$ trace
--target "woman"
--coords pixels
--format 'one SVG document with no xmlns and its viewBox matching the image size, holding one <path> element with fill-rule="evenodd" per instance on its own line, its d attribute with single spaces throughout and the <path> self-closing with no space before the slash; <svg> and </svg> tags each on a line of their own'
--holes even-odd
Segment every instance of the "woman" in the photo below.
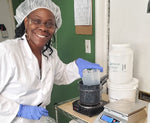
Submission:
<svg viewBox="0 0 150 123">
<path fill-rule="evenodd" d="M 61 15 L 59 7 L 50 0 L 25 0 L 16 10 L 16 14 L 15 18 L 18 23 L 16 30 L 16 39 L 8 40 L 0 43 L 0 50 L 3 52 L 0 52 L 0 123 L 28 123 L 39 122 L 43 117 L 48 116 L 48 112 L 45 107 L 50 103 L 51 92 L 54 84 L 69 84 L 78 78 L 82 77 L 82 71 L 87 68 L 100 69 L 102 72 L 102 68 L 97 64 L 91 63 L 87 61 L 80 58 L 68 64 L 64 64 L 59 58 L 56 50 L 51 45 L 51 40 L 54 36 L 55 32 L 60 28 L 62 22 L 61 19 Z"/>
</svg>

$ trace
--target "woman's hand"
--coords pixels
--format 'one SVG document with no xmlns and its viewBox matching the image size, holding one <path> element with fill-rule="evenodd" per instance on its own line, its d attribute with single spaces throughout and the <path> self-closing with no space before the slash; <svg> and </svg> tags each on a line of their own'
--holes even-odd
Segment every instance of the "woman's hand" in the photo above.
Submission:
<svg viewBox="0 0 150 123">
<path fill-rule="evenodd" d="M 76 61 L 76 63 L 78 67 L 80 76 L 83 77 L 83 73 L 82 73 L 84 69 L 99 69 L 102 73 L 103 71 L 103 67 L 102 67 L 98 64 L 92 63 L 88 61 L 81 58 L 78 58 Z"/>
<path fill-rule="evenodd" d="M 22 105 L 21 103 L 20 106 L 17 116 L 20 117 L 22 117 L 27 119 L 38 120 L 43 116 L 49 116 L 48 111 L 44 108 L 36 106 Z"/>
</svg>

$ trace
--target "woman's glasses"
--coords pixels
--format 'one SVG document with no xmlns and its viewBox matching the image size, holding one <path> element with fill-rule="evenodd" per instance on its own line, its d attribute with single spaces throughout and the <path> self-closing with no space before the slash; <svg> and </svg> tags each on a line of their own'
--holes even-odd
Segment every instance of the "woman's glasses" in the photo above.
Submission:
<svg viewBox="0 0 150 123">
<path fill-rule="evenodd" d="M 53 23 L 50 21 L 48 21 L 44 23 L 39 19 L 32 19 L 28 17 L 29 21 L 29 23 L 31 23 L 37 26 L 39 26 L 43 25 L 47 28 L 51 29 L 55 29 L 56 27 L 55 23 Z"/>
</svg>

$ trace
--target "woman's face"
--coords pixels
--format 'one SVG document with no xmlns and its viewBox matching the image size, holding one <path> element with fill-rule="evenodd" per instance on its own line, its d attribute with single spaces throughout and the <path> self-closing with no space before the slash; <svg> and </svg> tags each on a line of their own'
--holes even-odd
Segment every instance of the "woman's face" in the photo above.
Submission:
<svg viewBox="0 0 150 123">
<path fill-rule="evenodd" d="M 25 25 L 25 27 L 27 35 L 27 40 L 32 50 L 35 48 L 37 48 L 41 50 L 42 50 L 45 45 L 52 37 L 55 32 L 56 26 L 55 18 L 53 14 L 53 13 L 46 9 L 45 9 L 42 8 L 38 9 L 32 12 L 26 17 L 24 21 Z"/>
</svg>

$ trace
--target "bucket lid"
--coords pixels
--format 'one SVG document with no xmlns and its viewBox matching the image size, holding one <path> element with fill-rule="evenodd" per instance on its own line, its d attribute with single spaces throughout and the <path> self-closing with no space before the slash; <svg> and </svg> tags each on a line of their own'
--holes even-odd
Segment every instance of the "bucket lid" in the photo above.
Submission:
<svg viewBox="0 0 150 123">
<path fill-rule="evenodd" d="M 121 43 L 119 44 L 112 44 L 112 48 L 129 48 L 130 46 L 130 44 L 128 43 Z"/>
<path fill-rule="evenodd" d="M 110 82 L 109 78 L 107 81 L 108 88 L 121 89 L 128 89 L 126 90 L 137 89 L 138 87 L 138 83 L 139 83 L 138 79 L 134 78 L 129 82 L 125 83 L 116 83 Z"/>
</svg>

